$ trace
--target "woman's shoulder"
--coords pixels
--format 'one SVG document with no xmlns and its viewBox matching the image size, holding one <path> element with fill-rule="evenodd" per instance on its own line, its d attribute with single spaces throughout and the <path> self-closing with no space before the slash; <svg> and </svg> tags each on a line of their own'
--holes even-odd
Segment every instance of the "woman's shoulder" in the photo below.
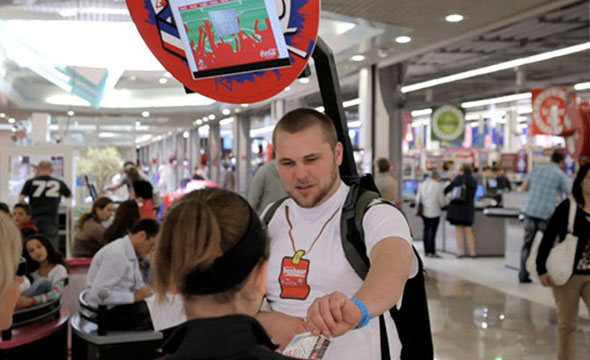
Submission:
<svg viewBox="0 0 590 360">
<path fill-rule="evenodd" d="M 61 264 L 56 264 L 50 271 L 48 274 L 48 276 L 49 278 L 56 277 L 58 278 L 67 277 L 68 272 L 65 266 Z"/>
</svg>

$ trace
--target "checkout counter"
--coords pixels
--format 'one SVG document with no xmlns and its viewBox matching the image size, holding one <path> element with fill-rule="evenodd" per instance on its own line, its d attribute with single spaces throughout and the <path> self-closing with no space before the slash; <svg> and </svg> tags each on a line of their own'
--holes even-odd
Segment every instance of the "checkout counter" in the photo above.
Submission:
<svg viewBox="0 0 590 360">
<path fill-rule="evenodd" d="M 520 254 L 524 233 L 522 224 L 519 220 L 519 209 L 527 193 L 511 192 L 502 194 L 503 207 L 497 207 L 498 200 L 484 195 L 483 186 L 479 185 L 476 193 L 475 216 L 473 228 L 476 245 L 477 255 L 481 257 L 505 257 L 506 267 L 518 269 L 520 265 Z M 458 255 L 455 233 L 455 227 L 446 221 L 446 211 L 443 211 L 435 242 L 436 251 Z M 407 217 L 414 239 L 420 241 L 423 237 L 423 224 L 422 219 L 414 214 L 414 199 L 412 192 L 414 184 L 404 181 L 404 201 L 402 209 Z"/>
</svg>

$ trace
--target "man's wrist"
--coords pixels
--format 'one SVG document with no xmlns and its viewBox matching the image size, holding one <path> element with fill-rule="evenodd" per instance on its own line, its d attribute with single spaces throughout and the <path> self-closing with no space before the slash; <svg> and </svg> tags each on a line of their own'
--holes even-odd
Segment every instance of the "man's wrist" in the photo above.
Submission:
<svg viewBox="0 0 590 360">
<path fill-rule="evenodd" d="M 361 328 L 367 325 L 371 319 L 373 314 L 368 312 L 368 310 L 364 302 L 356 297 L 352 297 L 351 300 L 359 309 L 361 313 L 361 318 L 356 328 Z"/>
</svg>

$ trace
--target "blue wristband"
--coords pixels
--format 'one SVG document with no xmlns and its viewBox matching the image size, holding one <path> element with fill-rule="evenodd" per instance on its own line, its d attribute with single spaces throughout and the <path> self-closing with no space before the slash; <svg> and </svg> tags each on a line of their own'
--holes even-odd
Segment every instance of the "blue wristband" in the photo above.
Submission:
<svg viewBox="0 0 590 360">
<path fill-rule="evenodd" d="M 356 328 L 361 328 L 367 325 L 372 317 L 372 313 L 369 313 L 366 306 L 360 299 L 353 297 L 352 296 L 351 301 L 360 309 L 361 313 L 361 319 L 359 323 Z"/>
</svg>

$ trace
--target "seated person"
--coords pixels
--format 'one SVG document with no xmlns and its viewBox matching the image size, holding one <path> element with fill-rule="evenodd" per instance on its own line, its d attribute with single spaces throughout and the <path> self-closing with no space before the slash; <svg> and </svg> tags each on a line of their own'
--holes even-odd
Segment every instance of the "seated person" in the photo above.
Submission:
<svg viewBox="0 0 590 360">
<path fill-rule="evenodd" d="M 272 351 L 277 348 L 254 316 L 258 311 L 265 292 L 266 271 L 269 252 L 269 243 L 260 220 L 247 202 L 236 193 L 226 190 L 210 188 L 192 192 L 179 200 L 168 210 L 162 226 L 162 231 L 153 260 L 153 277 L 158 298 L 162 299 L 168 292 L 181 293 L 188 321 L 178 327 L 165 344 L 163 349 L 168 359 L 292 359 Z M 235 340 L 228 342 L 228 335 Z"/>
<path fill-rule="evenodd" d="M 3 202 L 0 202 L 0 212 L 7 214 L 10 218 L 12 214 L 11 215 L 10 210 L 7 204 Z"/>
<path fill-rule="evenodd" d="M 29 307 L 53 300 L 59 297 L 67 283 L 68 275 L 67 267 L 62 254 L 54 248 L 50 240 L 42 234 L 34 234 L 25 241 L 24 245 L 32 261 L 37 264 L 38 269 L 30 273 L 32 283 L 30 287 L 22 292 L 17 303 L 17 309 Z"/>
<path fill-rule="evenodd" d="M 106 229 L 101 223 L 108 220 L 112 217 L 114 205 L 112 200 L 107 197 L 99 197 L 94 202 L 91 211 L 83 214 L 77 222 L 75 229 L 73 252 L 73 257 L 93 257 L 96 253 L 104 244 L 104 233 Z"/>
<path fill-rule="evenodd" d="M 97 252 L 92 260 L 87 276 L 87 285 L 89 289 L 87 301 L 90 305 L 95 306 L 102 304 L 108 305 L 107 318 L 107 330 L 148 330 L 153 328 L 148 309 L 144 299 L 152 295 L 152 288 L 145 284 L 140 271 L 138 258 L 147 256 L 151 251 L 159 230 L 159 223 L 152 219 L 142 219 L 134 224 L 127 235 L 106 245 Z M 104 288 L 109 296 L 102 302 L 98 295 Z"/>
<path fill-rule="evenodd" d="M 511 191 L 511 184 L 509 180 L 504 174 L 503 169 L 496 165 L 493 169 L 494 174 L 497 185 L 497 190 L 504 192 L 508 192 Z"/>
<path fill-rule="evenodd" d="M 23 203 L 17 203 L 13 208 L 13 217 L 15 221 L 21 232 L 23 239 L 25 239 L 34 234 L 40 233 L 35 223 L 32 219 L 31 209 L 29 204 Z"/>
</svg>

